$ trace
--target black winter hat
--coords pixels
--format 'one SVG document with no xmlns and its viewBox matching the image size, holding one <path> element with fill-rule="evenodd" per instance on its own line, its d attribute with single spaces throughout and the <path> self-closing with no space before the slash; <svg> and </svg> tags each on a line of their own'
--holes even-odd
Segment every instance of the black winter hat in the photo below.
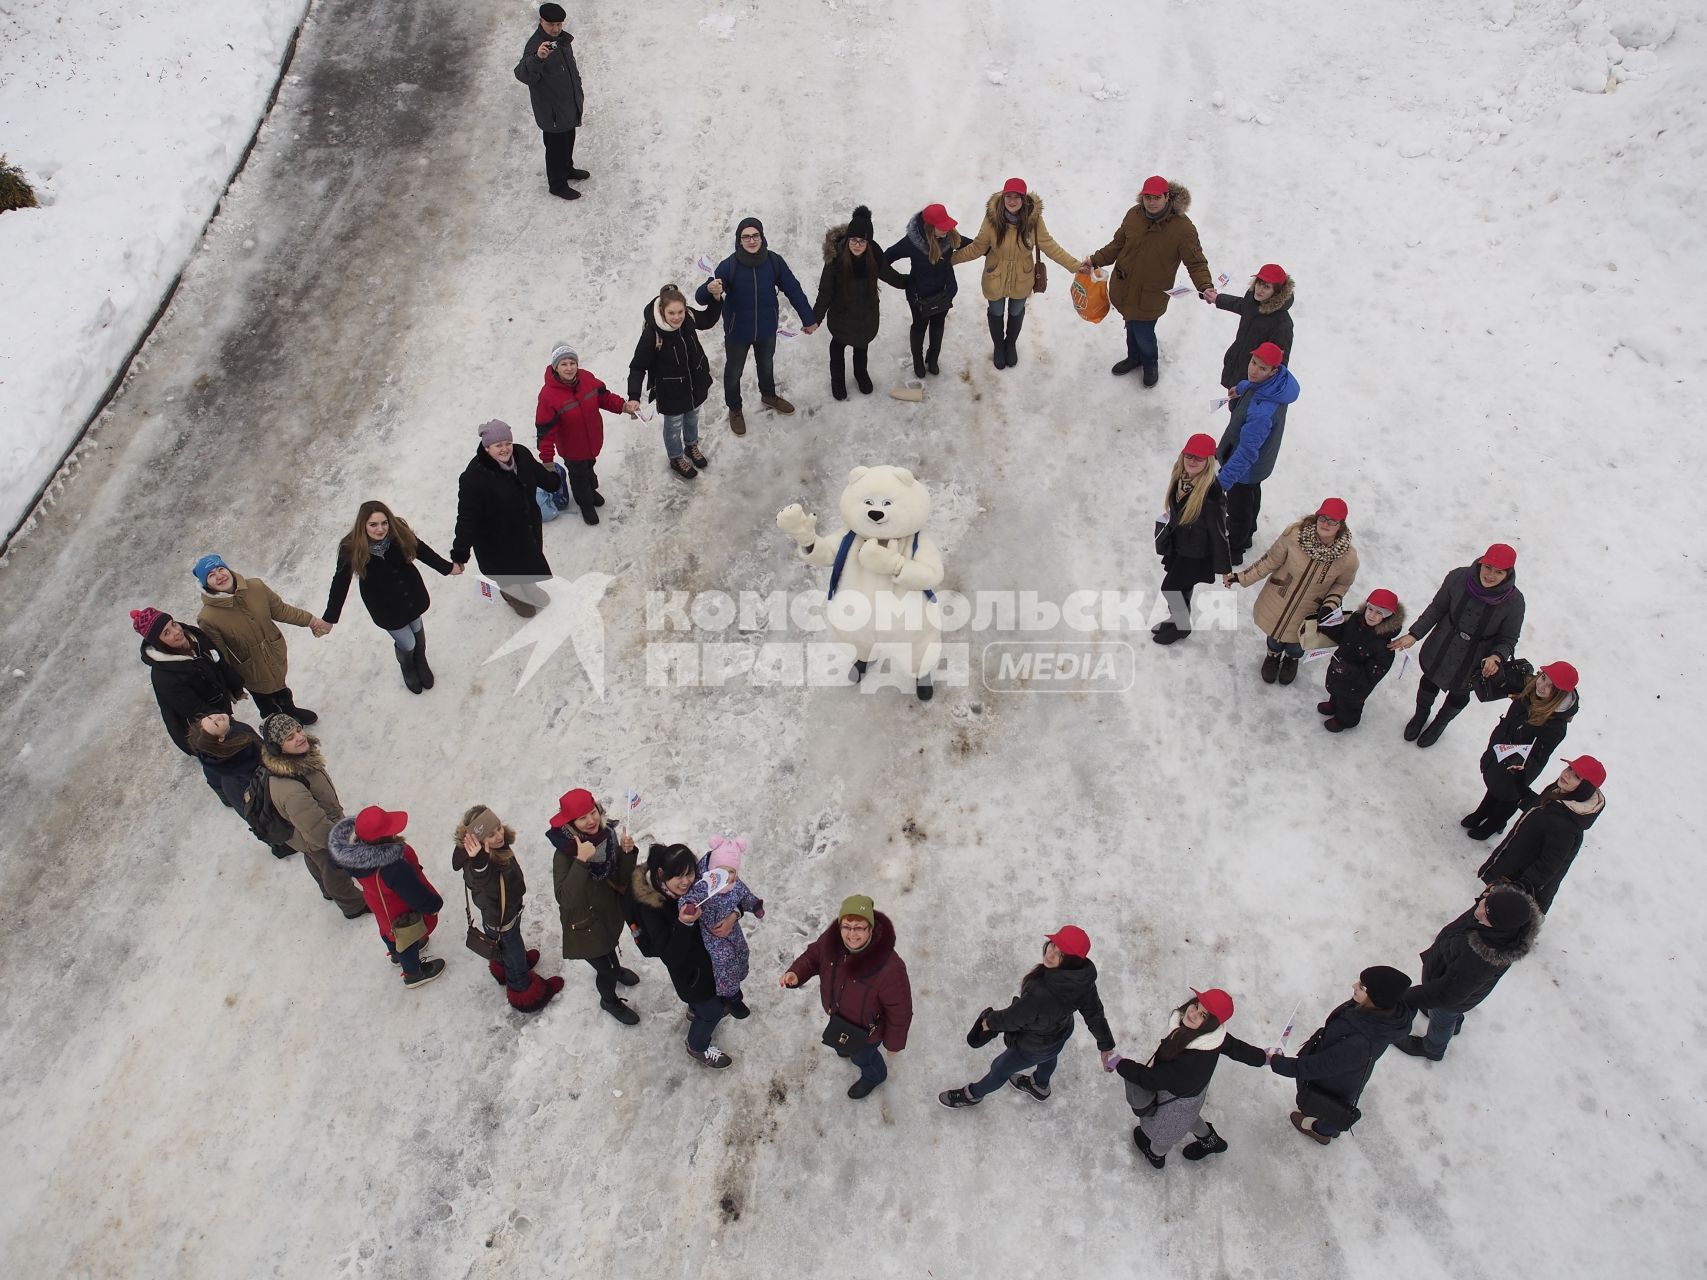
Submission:
<svg viewBox="0 0 1707 1280">
<path fill-rule="evenodd" d="M 559 4 L 548 2 L 541 5 L 538 11 L 540 20 L 548 22 L 565 22 L 567 17 L 566 11 Z"/>
<path fill-rule="evenodd" d="M 854 211 L 847 228 L 846 236 L 870 240 L 874 238 L 874 229 L 870 211 L 867 206 L 859 205 Z"/>
<path fill-rule="evenodd" d="M 1495 890 L 1486 897 L 1486 913 L 1491 927 L 1502 932 L 1520 929 L 1531 920 L 1529 903 L 1521 892 L 1509 890 Z"/>
<path fill-rule="evenodd" d="M 1360 975 L 1360 981 L 1371 1001 L 1378 1008 L 1389 1009 L 1397 1006 L 1405 993 L 1412 984 L 1408 975 L 1393 967 L 1379 965 L 1364 969 Z"/>
</svg>

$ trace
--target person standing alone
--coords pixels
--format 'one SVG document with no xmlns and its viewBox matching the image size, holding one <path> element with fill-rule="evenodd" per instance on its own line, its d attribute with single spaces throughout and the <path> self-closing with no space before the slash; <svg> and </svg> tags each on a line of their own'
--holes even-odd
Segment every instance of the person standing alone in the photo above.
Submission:
<svg viewBox="0 0 1707 1280">
<path fill-rule="evenodd" d="M 535 120 L 543 135 L 549 193 L 567 200 L 579 199 L 581 193 L 569 185 L 571 180 L 586 180 L 591 174 L 574 166 L 573 157 L 576 132 L 583 118 L 584 94 L 581 76 L 572 50 L 574 36 L 565 30 L 567 13 L 559 4 L 546 2 L 539 7 L 539 27 L 528 39 L 514 71 L 515 78 L 528 87 Z"/>
</svg>

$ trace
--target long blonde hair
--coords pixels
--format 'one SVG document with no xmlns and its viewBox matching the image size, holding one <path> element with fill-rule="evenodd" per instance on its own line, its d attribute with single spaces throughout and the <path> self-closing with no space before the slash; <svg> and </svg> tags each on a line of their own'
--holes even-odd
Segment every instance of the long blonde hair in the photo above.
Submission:
<svg viewBox="0 0 1707 1280">
<path fill-rule="evenodd" d="M 927 261 L 933 265 L 939 263 L 945 248 L 950 252 L 957 251 L 962 245 L 963 239 L 956 228 L 943 233 L 926 223 L 924 224 Z"/>
<path fill-rule="evenodd" d="M 364 578 L 371 555 L 365 524 L 373 514 L 382 514 L 387 518 L 389 525 L 389 537 L 406 561 L 414 561 L 417 553 L 417 539 L 405 521 L 393 514 L 387 505 L 377 500 L 369 500 L 360 506 L 352 532 L 344 537 L 341 548 L 355 577 Z"/>
<path fill-rule="evenodd" d="M 1220 465 L 1217 459 L 1212 456 L 1205 460 L 1204 470 L 1197 476 L 1192 478 L 1192 487 L 1179 518 L 1179 524 L 1184 525 L 1195 523 L 1201 515 L 1211 483 L 1217 477 Z M 1180 483 L 1188 477 L 1183 464 L 1184 452 L 1177 456 L 1171 472 L 1165 497 L 1165 504 L 1171 508 Z"/>
<path fill-rule="evenodd" d="M 1551 696 L 1544 700 L 1537 697 L 1536 692 L 1537 677 L 1532 675 L 1527 681 L 1517 697 L 1529 703 L 1529 710 L 1526 717 L 1527 724 L 1533 727 L 1544 726 L 1573 695 L 1555 685 Z"/>
</svg>

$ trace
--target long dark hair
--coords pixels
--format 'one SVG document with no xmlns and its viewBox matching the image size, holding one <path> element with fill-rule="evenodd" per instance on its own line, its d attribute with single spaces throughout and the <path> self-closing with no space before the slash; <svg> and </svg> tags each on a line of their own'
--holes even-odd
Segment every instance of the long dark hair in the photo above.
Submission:
<svg viewBox="0 0 1707 1280">
<path fill-rule="evenodd" d="M 877 298 L 879 287 L 879 268 L 875 255 L 878 251 L 875 240 L 868 240 L 865 252 L 860 256 L 864 264 L 863 273 L 859 277 L 872 298 Z M 854 263 L 855 259 L 844 235 L 840 241 L 836 254 L 839 283 L 844 291 L 849 288 L 855 275 Z"/>
<path fill-rule="evenodd" d="M 1205 1009 L 1202 1026 L 1194 1029 L 1182 1024 L 1169 1033 L 1158 1046 L 1156 1057 L 1157 1061 L 1170 1062 L 1178 1058 L 1192 1041 L 1219 1028 L 1221 1024 L 1216 1016 Z M 1176 1011 L 1182 1016 L 1187 1009 L 1198 1002 L 1195 998 L 1181 1005 Z"/>
<path fill-rule="evenodd" d="M 385 503 L 373 499 L 361 504 L 356 517 L 354 528 L 342 541 L 341 548 L 355 577 L 364 579 L 371 555 L 365 525 L 373 514 L 384 514 L 389 524 L 389 536 L 394 547 L 409 561 L 415 560 L 417 552 L 417 539 L 405 521 L 395 515 Z"/>
<path fill-rule="evenodd" d="M 654 844 L 649 847 L 646 863 L 646 874 L 648 881 L 654 889 L 663 892 L 663 882 L 688 872 L 698 872 L 698 861 L 691 848 L 682 844 Z"/>
</svg>

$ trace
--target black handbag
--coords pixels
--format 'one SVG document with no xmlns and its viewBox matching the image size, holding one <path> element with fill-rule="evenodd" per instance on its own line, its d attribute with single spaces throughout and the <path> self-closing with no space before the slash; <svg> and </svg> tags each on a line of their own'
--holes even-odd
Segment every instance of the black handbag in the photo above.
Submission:
<svg viewBox="0 0 1707 1280">
<path fill-rule="evenodd" d="M 998 1032 L 984 1027 L 984 1020 L 993 1014 L 992 1007 L 986 1007 L 976 1018 L 966 1036 L 966 1042 L 970 1048 L 980 1048 L 988 1044 L 997 1036 Z"/>
<path fill-rule="evenodd" d="M 1508 661 L 1502 661 L 1496 673 L 1490 677 L 1481 674 L 1479 667 L 1473 681 L 1473 688 L 1478 700 L 1485 703 L 1511 697 L 1521 693 L 1525 685 L 1534 674 L 1533 664 L 1526 660 L 1514 657 Z"/>
<path fill-rule="evenodd" d="M 930 318 L 944 314 L 953 307 L 953 294 L 946 290 L 926 297 L 922 296 L 915 298 L 913 304 L 919 317 Z"/>
<path fill-rule="evenodd" d="M 1332 1128 L 1343 1132 L 1351 1129 L 1361 1118 L 1361 1112 L 1357 1107 L 1322 1091 L 1312 1084 L 1306 1083 L 1299 1086 L 1296 1097 L 1298 1108 L 1305 1116 L 1320 1120 Z"/>
<path fill-rule="evenodd" d="M 836 1014 L 831 1014 L 821 1039 L 824 1044 L 832 1048 L 842 1057 L 849 1057 L 866 1047 L 870 1038 L 870 1031 Z"/>
</svg>

